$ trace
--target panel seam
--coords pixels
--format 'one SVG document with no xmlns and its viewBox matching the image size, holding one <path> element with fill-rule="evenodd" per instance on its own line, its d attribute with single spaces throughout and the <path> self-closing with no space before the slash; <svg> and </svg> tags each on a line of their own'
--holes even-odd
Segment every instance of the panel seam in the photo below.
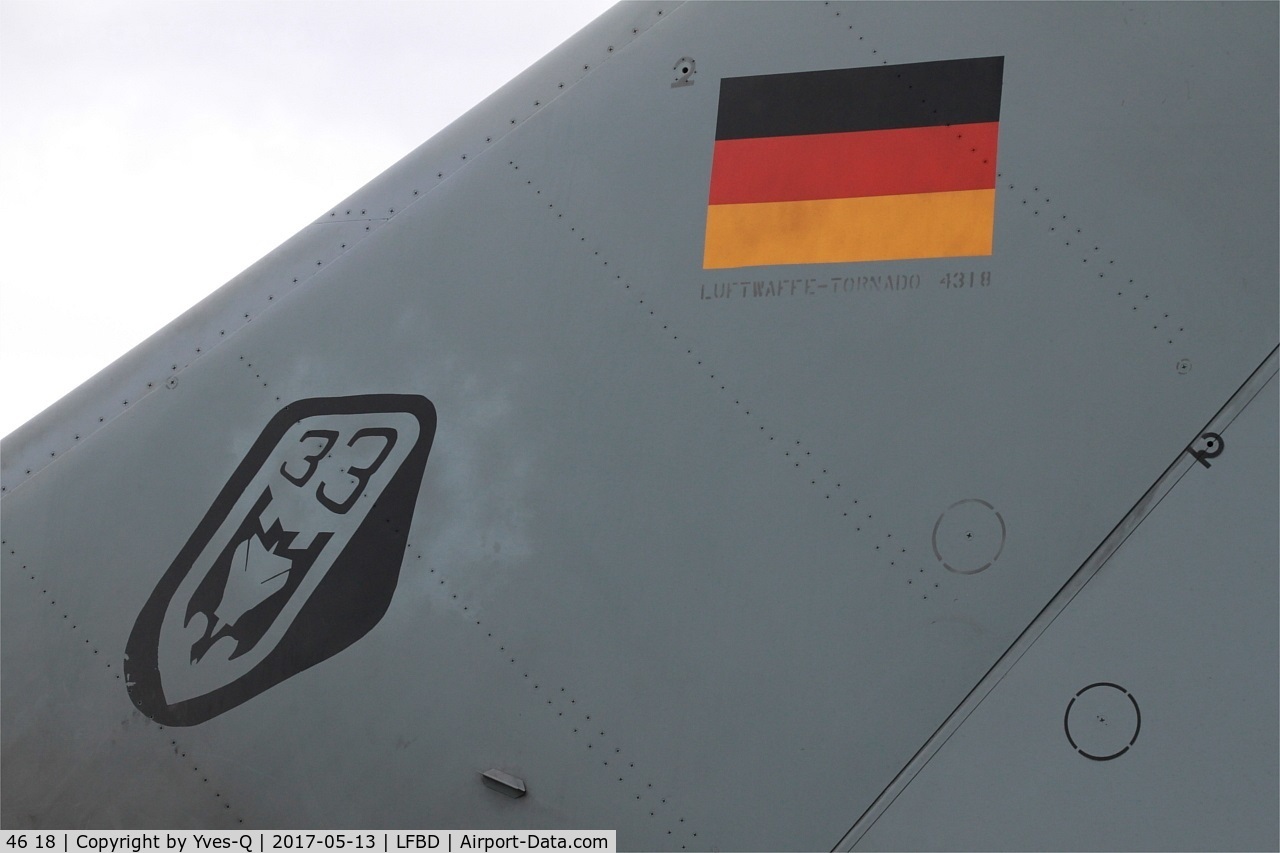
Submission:
<svg viewBox="0 0 1280 853">
<path fill-rule="evenodd" d="M 1194 449 L 1195 442 L 1209 433 L 1221 434 L 1276 375 L 1280 367 L 1279 346 L 1273 349 L 1201 429 L 1071 576 L 876 798 L 832 849 L 836 851 L 850 851 L 856 845 L 994 689 L 1065 609 L 1190 470 L 1198 464 L 1207 464 Z"/>
</svg>

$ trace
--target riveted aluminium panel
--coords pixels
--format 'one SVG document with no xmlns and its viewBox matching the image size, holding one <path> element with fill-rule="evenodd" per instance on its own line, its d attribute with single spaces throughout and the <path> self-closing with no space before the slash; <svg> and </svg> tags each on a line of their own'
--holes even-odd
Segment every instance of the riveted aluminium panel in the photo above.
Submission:
<svg viewBox="0 0 1280 853">
<path fill-rule="evenodd" d="M 368 394 L 420 394 L 440 417 L 390 606 L 376 627 L 345 651 L 170 739 L 218 781 L 214 805 L 255 826 L 443 825 L 616 827 L 626 848 L 812 848 L 834 844 L 1275 341 L 1275 100 L 1236 94 L 1246 69 L 1275 58 L 1271 7 L 1181 7 L 685 4 L 633 41 L 309 279 L 306 285 L 185 371 L 174 391 L 155 394 L 5 500 L 5 528 L 104 647 L 123 650 L 142 605 L 273 416 L 294 401 Z M 700 267 L 720 77 L 1005 56 L 993 255 L 977 258 L 707 271 Z M 6 757 L 101 715 L 131 715 L 127 694 L 107 681 L 39 710 L 11 710 L 10 677 L 52 695 L 71 648 L 6 664 Z M 104 769 L 73 767 L 47 785 L 80 796 L 67 821 L 103 820 Z M 1163 105 L 1187 68 L 1166 50 L 1193 32 L 1211 55 L 1185 102 Z M 161 807 L 127 791 L 110 805 L 127 825 L 166 821 Z M 530 794 L 515 802 L 483 788 L 478 774 L 493 767 L 525 779 Z M 142 740 L 120 766 L 141 775 L 169 754 Z M 1201 125 L 1235 121 L 1207 174 Z M 697 61 L 692 85 L 671 86 L 682 57 Z M 6 819 L 29 801 L 6 784 Z"/>
<path fill-rule="evenodd" d="M 642 317 L 650 318 L 742 420 L 775 440 L 776 460 L 815 490 L 814 504 L 841 500 L 836 514 L 867 541 L 860 559 L 895 577 L 914 602 L 963 639 L 940 639 L 939 670 L 956 671 L 942 656 L 963 643 L 1003 649 L 1121 517 L 1274 341 L 1274 133 L 1268 98 L 1259 94 L 1260 111 L 1242 110 L 1235 89 L 1254 64 L 1274 64 L 1274 41 L 1248 17 L 1271 14 L 1257 7 L 1220 18 L 1204 7 L 1076 17 L 1065 7 L 845 8 L 859 23 L 855 35 L 834 26 L 828 9 L 750 7 L 753 25 L 712 40 L 717 7 L 682 9 L 676 19 L 689 39 L 705 26 L 698 75 L 792 70 L 799 55 L 813 68 L 834 67 L 851 52 L 870 62 L 887 50 L 833 45 L 883 26 L 900 62 L 994 53 L 1007 55 L 1000 169 L 1019 164 L 1037 180 L 1000 185 L 995 255 L 983 266 L 928 262 L 837 267 L 842 291 L 805 269 L 687 275 L 700 256 L 700 222 L 672 214 L 687 209 L 686 184 L 705 184 L 715 91 L 666 88 L 658 44 L 644 68 L 652 85 L 634 92 L 626 112 L 594 124 L 587 112 L 548 131 L 546 178 L 534 162 L 520 161 L 530 187 L 588 250 L 609 258 Z M 950 510 L 981 509 L 985 500 L 998 568 L 969 578 L 948 572 L 936 536 L 951 526 Z M 1162 93 L 1187 71 L 1185 59 L 1142 56 L 1203 25 L 1200 41 L 1233 46 L 1237 61 L 1199 70 L 1191 98 L 1170 109 Z M 1228 125 L 1233 156 L 1202 162 L 1210 141 L 1189 139 L 1191 127 Z M 864 684 L 847 688 L 872 750 L 885 749 L 884 728 L 869 723 L 857 693 L 886 694 Z M 567 168 L 552 155 L 586 138 L 596 147 Z M 883 288 L 867 279 L 914 275 L 931 288 Z M 929 656 L 929 640 L 899 645 L 899 663 Z M 623 222 L 644 222 L 649 239 L 616 239 Z M 861 596 L 849 596 L 848 623 L 866 627 Z M 733 731 L 707 753 L 731 742 L 758 744 L 770 738 Z M 706 714 L 725 728 L 748 726 L 721 707 Z M 1092 152 L 1087 168 L 1067 146 L 1076 144 L 1082 133 Z M 649 117 L 668 104 L 684 119 L 654 124 Z M 1155 175 L 1189 177 L 1165 197 Z M 1250 212 L 1227 228 L 1219 217 L 1232 204 Z M 925 561 L 889 557 L 892 538 Z M 968 660 L 974 681 L 989 664 L 979 651 Z M 617 65 L 592 80 L 605 87 L 626 69 Z M 658 171 L 680 175 L 670 183 L 635 180 Z M 1209 179 L 1218 186 L 1207 204 L 1193 201 Z M 822 730 L 831 745 L 860 735 Z M 1256 305 L 1257 313 L 1234 315 L 1241 298 Z M 695 129 L 704 131 L 702 160 L 694 152 Z M 725 790 L 723 808 L 747 795 Z M 807 788 L 800 810 L 821 800 Z M 816 29 L 795 34 L 810 12 Z M 1140 152 L 1128 147 L 1133 138 L 1151 140 Z M 814 583 L 793 567 L 795 583 Z M 1188 284 L 1218 279 L 1217 289 Z M 849 763 L 866 768 L 867 752 Z"/>
<path fill-rule="evenodd" d="M 1277 689 L 1276 601 L 1278 597 L 1275 542 L 1277 507 L 1277 384 L 1275 377 L 1221 435 L 1226 447 L 1206 468 L 1196 463 L 859 842 L 859 849 L 1273 849 L 1280 838 L 1274 804 L 1280 796 Z"/>
</svg>

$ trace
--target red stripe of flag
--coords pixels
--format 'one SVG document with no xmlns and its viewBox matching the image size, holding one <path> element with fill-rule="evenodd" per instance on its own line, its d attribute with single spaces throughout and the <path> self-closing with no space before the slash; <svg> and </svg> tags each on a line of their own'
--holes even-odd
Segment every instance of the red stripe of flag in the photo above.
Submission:
<svg viewBox="0 0 1280 853">
<path fill-rule="evenodd" d="M 726 204 L 793 201 L 987 189 L 994 188 L 998 122 L 824 134 L 722 140 L 715 142 L 709 204 Z"/>
</svg>

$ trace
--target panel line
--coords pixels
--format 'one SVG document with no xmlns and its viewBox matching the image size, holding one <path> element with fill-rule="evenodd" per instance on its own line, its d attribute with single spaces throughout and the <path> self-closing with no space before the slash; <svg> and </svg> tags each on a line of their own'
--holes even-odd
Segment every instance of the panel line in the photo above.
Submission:
<svg viewBox="0 0 1280 853">
<path fill-rule="evenodd" d="M 1187 473 L 1200 462 L 1189 450 L 1198 437 L 1210 432 L 1221 434 L 1276 375 L 1280 367 L 1280 345 L 1271 352 L 1199 431 L 1075 572 L 983 676 L 832 849 L 836 851 L 849 851 L 858 843 L 921 771 L 1103 566 Z"/>
</svg>

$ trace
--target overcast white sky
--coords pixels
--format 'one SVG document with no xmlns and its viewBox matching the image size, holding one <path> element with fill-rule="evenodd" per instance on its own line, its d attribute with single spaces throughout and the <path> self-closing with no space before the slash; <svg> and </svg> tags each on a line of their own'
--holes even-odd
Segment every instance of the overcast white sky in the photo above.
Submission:
<svg viewBox="0 0 1280 853">
<path fill-rule="evenodd" d="M 372 0 L 179 0 L 140 2 L 0 0 L 0 435 L 6 435 L 276 246 L 495 90 L 613 4 L 610 0 L 547 2 L 376 2 Z"/>
</svg>

